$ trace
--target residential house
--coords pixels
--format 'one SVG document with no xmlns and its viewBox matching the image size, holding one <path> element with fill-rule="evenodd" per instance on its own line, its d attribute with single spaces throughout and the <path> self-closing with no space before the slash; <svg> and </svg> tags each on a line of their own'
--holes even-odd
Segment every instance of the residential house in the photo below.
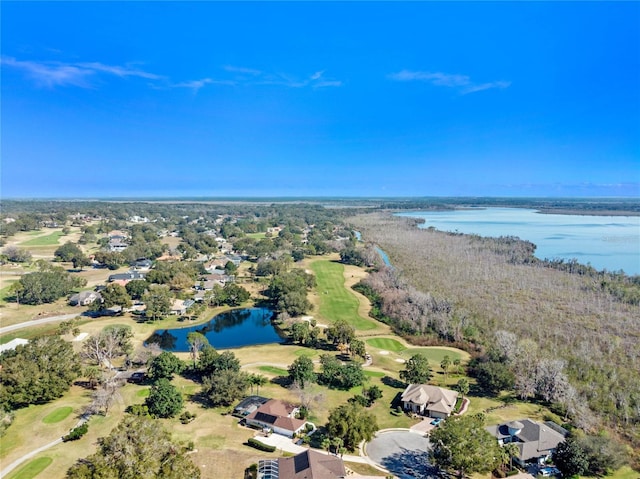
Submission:
<svg viewBox="0 0 640 479">
<path fill-rule="evenodd" d="M 69 299 L 69 304 L 73 306 L 86 306 L 98 300 L 102 300 L 100 293 L 93 291 L 84 291 L 77 294 L 72 295 Z"/>
<path fill-rule="evenodd" d="M 175 299 L 171 307 L 170 314 L 179 315 L 184 315 L 187 311 L 195 302 L 194 300 L 185 300 Z"/>
<path fill-rule="evenodd" d="M 259 460 L 257 479 L 335 479 L 347 477 L 347 475 L 343 461 L 336 456 L 324 454 L 314 450 L 309 449 L 294 456 L 275 459 Z"/>
<path fill-rule="evenodd" d="M 126 283 L 133 280 L 142 280 L 145 278 L 145 274 L 141 272 L 135 271 L 129 271 L 129 272 L 110 275 L 108 279 L 109 282 L 122 281 Z"/>
<path fill-rule="evenodd" d="M 458 396 L 458 392 L 431 385 L 421 384 L 410 384 L 402 394 L 401 399 L 404 409 L 416 413 L 436 418 L 445 418 L 450 416 L 454 409 Z"/>
<path fill-rule="evenodd" d="M 142 258 L 135 260 L 131 265 L 131 267 L 135 270 L 143 271 L 147 271 L 151 269 L 152 265 L 152 261 L 146 258 Z"/>
<path fill-rule="evenodd" d="M 557 446 L 564 441 L 569 431 L 550 421 L 539 423 L 528 418 L 501 424 L 494 426 L 490 426 L 486 428 L 498 441 L 500 445 L 511 443 L 517 444 L 519 450 L 518 455 L 513 457 L 514 461 L 523 466 L 527 463 L 537 462 L 538 464 L 542 464 L 550 457 Z"/>
<path fill-rule="evenodd" d="M 230 255 L 227 255 L 226 258 L 227 261 L 230 261 L 237 267 L 241 264 L 242 260 L 243 259 L 239 256 L 234 254 Z"/>
<path fill-rule="evenodd" d="M 247 397 L 240 402 L 234 409 L 234 415 L 243 418 L 248 415 L 255 411 L 262 405 L 270 400 L 267 398 L 255 395 Z"/>
<path fill-rule="evenodd" d="M 299 419 L 295 417 L 299 410 L 297 407 L 279 400 L 272 399 L 258 407 L 255 411 L 246 416 L 246 424 L 263 429 L 269 429 L 278 434 L 291 437 L 304 429 L 306 421 Z"/>
</svg>

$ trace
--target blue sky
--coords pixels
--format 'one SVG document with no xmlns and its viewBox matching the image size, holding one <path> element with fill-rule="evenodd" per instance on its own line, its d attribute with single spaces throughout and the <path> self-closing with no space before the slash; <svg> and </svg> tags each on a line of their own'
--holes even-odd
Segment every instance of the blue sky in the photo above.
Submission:
<svg viewBox="0 0 640 479">
<path fill-rule="evenodd" d="M 257 2 L 1 2 L 1 68 L 2 197 L 211 196 L 640 196 L 640 2 L 584 2 L 448 2 Z"/>
</svg>

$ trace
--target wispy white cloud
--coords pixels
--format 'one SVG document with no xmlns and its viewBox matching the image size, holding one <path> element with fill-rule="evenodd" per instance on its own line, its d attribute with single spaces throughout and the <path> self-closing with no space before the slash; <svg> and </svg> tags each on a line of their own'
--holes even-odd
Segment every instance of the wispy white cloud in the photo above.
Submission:
<svg viewBox="0 0 640 479">
<path fill-rule="evenodd" d="M 188 81 L 172 84 L 171 87 L 176 88 L 187 88 L 192 89 L 196 93 L 202 88 L 206 85 L 210 84 L 225 85 L 233 86 L 236 85 L 236 82 L 229 80 L 217 80 L 210 78 L 204 78 L 204 79 Z"/>
<path fill-rule="evenodd" d="M 98 62 L 76 62 L 42 61 L 44 62 L 18 60 L 12 57 L 2 56 L 0 61 L 2 65 L 23 71 L 39 85 L 51 88 L 57 86 L 75 86 L 85 88 L 93 88 L 92 82 L 89 80 L 101 74 L 113 75 L 121 78 L 134 77 L 155 80 L 159 80 L 164 77 L 127 65 L 123 66 L 109 65 Z"/>
<path fill-rule="evenodd" d="M 482 83 L 480 84 L 473 82 L 469 76 L 460 74 L 452 74 L 440 72 L 431 72 L 403 70 L 402 71 L 388 75 L 389 78 L 396 81 L 421 81 L 430 83 L 436 86 L 442 86 L 457 89 L 462 95 L 495 88 L 503 89 L 510 86 L 512 82 L 506 81 L 498 81 Z"/>
<path fill-rule="evenodd" d="M 222 67 L 225 73 L 221 74 L 219 78 L 207 77 L 195 80 L 173 81 L 168 77 L 147 71 L 132 63 L 121 65 L 112 65 L 99 62 L 75 62 L 19 60 L 13 57 L 1 56 L 0 63 L 5 67 L 12 68 L 23 72 L 38 85 L 49 88 L 71 86 L 83 88 L 95 88 L 98 79 L 111 76 L 123 79 L 134 78 L 149 80 L 148 87 L 163 90 L 177 88 L 191 89 L 195 93 L 207 85 L 278 85 L 290 88 L 300 88 L 309 87 L 314 88 L 337 87 L 342 85 L 341 81 L 331 78 L 324 78 L 324 70 L 317 71 L 305 78 L 301 79 L 285 73 L 269 73 L 258 69 L 228 65 Z"/>
<path fill-rule="evenodd" d="M 342 86 L 343 82 L 338 80 L 328 78 L 324 78 L 324 70 L 317 71 L 305 78 L 301 78 L 287 73 L 279 72 L 272 73 L 250 68 L 239 68 L 235 67 L 231 68 L 227 66 L 223 68 L 229 72 L 240 73 L 249 73 L 253 75 L 251 79 L 244 76 L 237 76 L 233 78 L 238 84 L 249 85 L 267 85 L 282 86 L 290 88 L 302 88 L 309 87 L 313 88 L 336 87 Z"/>
</svg>

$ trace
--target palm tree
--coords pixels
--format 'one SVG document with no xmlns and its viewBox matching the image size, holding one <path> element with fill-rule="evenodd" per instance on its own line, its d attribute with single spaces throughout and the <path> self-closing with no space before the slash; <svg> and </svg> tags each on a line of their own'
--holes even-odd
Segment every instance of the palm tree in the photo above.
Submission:
<svg viewBox="0 0 640 479">
<path fill-rule="evenodd" d="M 332 444 L 332 443 L 331 439 L 328 437 L 324 437 L 321 443 L 321 446 L 322 448 L 327 450 L 327 452 L 330 452 L 330 448 Z"/>
<path fill-rule="evenodd" d="M 258 374 L 252 376 L 254 376 L 253 382 L 256 386 L 256 394 L 259 394 L 259 387 L 264 385 L 267 384 L 268 380 L 266 376 Z"/>
<path fill-rule="evenodd" d="M 445 355 L 440 364 L 440 365 L 444 372 L 445 378 L 446 378 L 449 366 L 451 365 L 451 360 L 449 356 L 447 355 Z"/>
<path fill-rule="evenodd" d="M 470 387 L 468 380 L 465 378 L 461 378 L 456 385 L 456 389 L 459 391 L 462 396 L 463 401 L 465 396 L 467 394 L 468 394 Z"/>
<path fill-rule="evenodd" d="M 460 374 L 461 372 L 461 361 L 459 358 L 455 358 L 457 359 L 454 359 L 453 364 L 455 366 L 456 370 L 456 374 Z"/>
<path fill-rule="evenodd" d="M 502 464 L 506 464 L 508 460 L 510 466 L 510 470 L 514 469 L 513 468 L 513 457 L 519 455 L 520 449 L 516 443 L 511 442 L 506 444 L 502 447 L 503 453 L 504 454 L 503 459 L 505 459 Z"/>
</svg>

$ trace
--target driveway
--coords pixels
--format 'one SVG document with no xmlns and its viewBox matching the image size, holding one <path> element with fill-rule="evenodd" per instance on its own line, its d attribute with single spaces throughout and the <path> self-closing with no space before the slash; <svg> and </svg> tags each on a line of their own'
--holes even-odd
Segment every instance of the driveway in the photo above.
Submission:
<svg viewBox="0 0 640 479">
<path fill-rule="evenodd" d="M 437 469 L 430 465 L 428 460 L 429 440 L 423 434 L 407 431 L 392 431 L 379 433 L 366 447 L 366 453 L 374 462 L 388 470 L 401 479 L 421 479 L 437 477 Z"/>
</svg>

